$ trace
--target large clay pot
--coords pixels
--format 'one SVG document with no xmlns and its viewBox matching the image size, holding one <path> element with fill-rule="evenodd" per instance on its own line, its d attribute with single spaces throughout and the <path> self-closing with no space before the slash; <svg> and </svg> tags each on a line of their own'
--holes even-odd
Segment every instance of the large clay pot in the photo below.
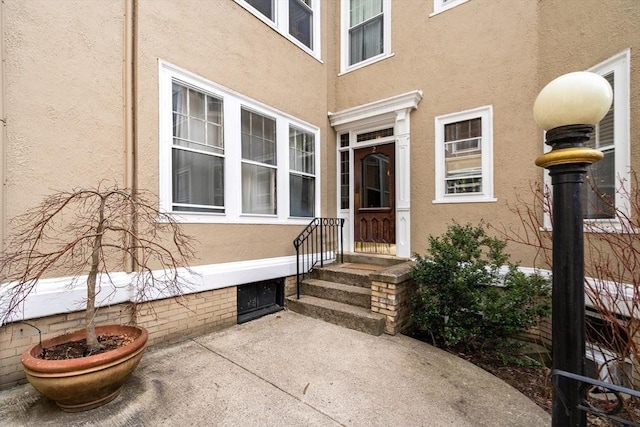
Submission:
<svg viewBox="0 0 640 427">
<path fill-rule="evenodd" d="M 87 335 L 83 329 L 47 340 L 28 349 L 22 355 L 22 363 L 28 380 L 32 386 L 46 397 L 54 401 L 63 411 L 76 412 L 89 410 L 109 402 L 118 396 L 122 386 L 129 374 L 135 369 L 143 354 L 148 337 L 146 329 L 140 327 L 119 325 L 96 326 L 96 334 L 126 334 L 134 338 L 133 342 L 123 347 L 100 354 L 80 358 L 64 360 L 46 360 L 38 358 L 43 346 L 48 347 L 66 342 L 84 339 Z"/>
</svg>

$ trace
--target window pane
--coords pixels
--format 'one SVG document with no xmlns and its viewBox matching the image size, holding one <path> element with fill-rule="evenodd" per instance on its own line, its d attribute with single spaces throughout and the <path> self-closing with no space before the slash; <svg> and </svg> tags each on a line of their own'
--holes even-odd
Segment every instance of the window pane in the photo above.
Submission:
<svg viewBox="0 0 640 427">
<path fill-rule="evenodd" d="M 273 0 L 244 0 L 249 4 L 261 13 L 268 18 L 273 21 L 274 20 L 273 11 Z"/>
<path fill-rule="evenodd" d="M 383 52 L 383 17 L 380 16 L 370 21 L 350 30 L 350 65 L 354 64 L 375 56 Z"/>
<path fill-rule="evenodd" d="M 315 217 L 315 178 L 291 174 L 290 177 L 290 215 L 294 217 Z"/>
<path fill-rule="evenodd" d="M 312 36 L 312 13 L 310 8 L 300 0 L 289 0 L 289 33 L 309 48 L 311 48 Z"/>
<path fill-rule="evenodd" d="M 444 125 L 445 144 L 444 142 L 445 158 L 445 194 L 482 193 L 482 140 L 481 136 L 482 128 L 481 117 L 453 123 Z"/>
<path fill-rule="evenodd" d="M 256 214 L 276 214 L 276 169 L 250 164 L 242 164 L 242 212 Z"/>
<path fill-rule="evenodd" d="M 362 162 L 362 180 L 364 184 L 364 188 L 361 208 L 375 208 L 390 207 L 390 183 L 389 179 L 390 161 L 388 156 L 381 154 L 370 154 Z"/>
<path fill-rule="evenodd" d="M 224 158 L 215 156 L 178 149 L 174 148 L 172 153 L 173 177 L 172 176 L 174 210 L 182 211 L 224 212 Z M 174 204 L 205 205 L 200 207 L 178 206 Z"/>
<path fill-rule="evenodd" d="M 350 7 L 350 28 L 360 23 L 365 21 L 374 16 L 382 12 L 382 0 L 351 0 Z"/>
<path fill-rule="evenodd" d="M 293 170 L 310 174 L 314 174 L 315 163 L 314 158 L 314 151 L 315 147 L 313 134 L 299 130 L 295 128 L 290 128 L 290 169 Z"/>
<path fill-rule="evenodd" d="M 341 209 L 350 209 L 349 179 L 350 168 L 349 161 L 349 151 L 341 151 L 340 154 L 340 158 L 341 170 L 340 174 L 341 178 L 340 184 L 341 192 Z"/>
<path fill-rule="evenodd" d="M 602 150 L 604 154 L 603 159 L 588 166 L 587 171 L 587 179 L 583 187 L 583 218 L 588 219 L 610 219 L 615 217 L 615 191 L 616 187 L 615 152 L 614 146 L 615 142 L 614 126 L 615 114 L 613 102 L 610 109 L 601 121 L 596 125 L 595 130 L 589 141 L 585 144 L 589 147 Z M 614 72 L 604 76 L 614 89 Z"/>
<path fill-rule="evenodd" d="M 205 116 L 205 95 L 192 89 L 189 89 L 189 116 L 192 117 L 204 120 Z"/>
<path fill-rule="evenodd" d="M 246 160 L 250 160 L 272 165 L 276 165 L 276 124 L 275 120 L 243 109 L 241 118 L 242 122 L 242 158 Z"/>
<path fill-rule="evenodd" d="M 222 116 L 223 101 L 219 99 L 182 85 L 174 80 L 173 85 L 173 127 L 174 145 L 215 153 L 223 154 L 224 144 L 223 139 Z"/>
<path fill-rule="evenodd" d="M 588 166 L 587 171 L 587 178 L 583 187 L 583 215 L 585 219 L 609 219 L 615 217 L 615 190 L 616 186 L 615 169 L 615 151 L 612 149 L 604 152 L 604 158 L 601 160 Z"/>
</svg>

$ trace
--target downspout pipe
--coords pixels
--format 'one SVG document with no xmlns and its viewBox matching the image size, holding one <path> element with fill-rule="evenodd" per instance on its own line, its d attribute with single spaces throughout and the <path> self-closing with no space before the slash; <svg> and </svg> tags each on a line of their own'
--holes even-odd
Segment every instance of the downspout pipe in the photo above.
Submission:
<svg viewBox="0 0 640 427">
<path fill-rule="evenodd" d="M 123 72 L 124 78 L 124 113 L 125 135 L 125 187 L 130 189 L 134 198 L 138 190 L 137 165 L 137 50 L 137 17 L 138 5 L 137 0 L 125 0 L 124 39 L 124 68 Z M 126 272 L 133 272 L 135 268 L 134 258 L 136 254 L 130 254 L 125 262 Z M 133 233 L 137 233 L 137 219 L 134 212 L 132 212 L 131 224 Z"/>
<path fill-rule="evenodd" d="M 4 0 L 0 4 L 0 127 L 0 197 L 0 249 L 4 250 L 7 224 L 6 220 L 7 216 L 6 182 L 6 127 L 7 123 L 6 116 L 6 82 L 5 59 L 5 9 Z"/>
</svg>

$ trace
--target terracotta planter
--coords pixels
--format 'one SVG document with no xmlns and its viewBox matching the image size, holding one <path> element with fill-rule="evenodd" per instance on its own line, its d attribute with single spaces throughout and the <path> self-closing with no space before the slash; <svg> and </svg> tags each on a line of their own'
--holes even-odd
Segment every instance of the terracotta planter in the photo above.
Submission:
<svg viewBox="0 0 640 427">
<path fill-rule="evenodd" d="M 40 344 L 31 347 L 22 354 L 22 363 L 28 380 L 34 388 L 46 397 L 54 401 L 63 411 L 72 412 L 86 411 L 107 403 L 117 397 L 126 378 L 135 369 L 143 354 L 149 333 L 142 327 L 115 325 L 95 327 L 97 334 L 126 334 L 135 338 L 132 343 L 118 349 L 87 357 L 65 360 L 46 360 L 35 357 L 43 351 Z M 86 335 L 84 330 L 80 330 L 43 341 L 42 346 L 47 347 L 61 343 L 83 339 Z"/>
</svg>

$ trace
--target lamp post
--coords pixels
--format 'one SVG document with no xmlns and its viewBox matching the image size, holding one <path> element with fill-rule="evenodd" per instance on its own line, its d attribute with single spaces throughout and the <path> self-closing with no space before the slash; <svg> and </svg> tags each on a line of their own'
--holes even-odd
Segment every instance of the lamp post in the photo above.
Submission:
<svg viewBox="0 0 640 427">
<path fill-rule="evenodd" d="M 536 165 L 548 169 L 552 179 L 553 193 L 553 242 L 552 337 L 552 368 L 584 376 L 585 340 L 584 248 L 583 239 L 582 190 L 587 166 L 603 158 L 602 152 L 584 146 L 597 123 L 602 119 L 610 107 L 613 95 L 609 83 L 601 76 L 588 72 L 574 72 L 558 77 L 542 89 L 534 104 L 534 116 L 538 126 L 547 131 L 545 143 L 553 148 L 535 160 Z M 553 394 L 552 411 L 552 426 L 586 426 L 586 414 L 576 408 L 580 401 L 579 382 L 560 376 Z"/>
</svg>

